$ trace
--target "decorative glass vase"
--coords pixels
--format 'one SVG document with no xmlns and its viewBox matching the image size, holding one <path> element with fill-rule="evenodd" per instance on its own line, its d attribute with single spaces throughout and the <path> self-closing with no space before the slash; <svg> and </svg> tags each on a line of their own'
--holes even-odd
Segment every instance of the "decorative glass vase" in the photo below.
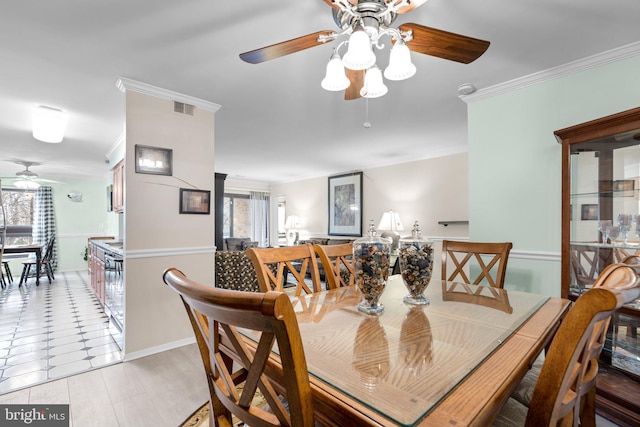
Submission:
<svg viewBox="0 0 640 427">
<path fill-rule="evenodd" d="M 432 242 L 422 237 L 417 220 L 414 224 L 411 237 L 400 239 L 400 245 L 399 260 L 400 270 L 403 281 L 409 292 L 403 299 L 404 303 L 419 305 L 429 304 L 429 300 L 423 294 L 431 279 L 433 266 L 433 253 Z"/>
<path fill-rule="evenodd" d="M 392 243 L 391 239 L 383 238 L 376 236 L 374 225 L 372 220 L 369 225 L 368 235 L 356 240 L 353 244 L 353 252 L 355 263 L 355 282 L 363 296 L 363 300 L 358 306 L 358 310 L 368 314 L 378 314 L 382 313 L 384 309 L 384 305 L 379 303 L 379 299 L 383 292 L 389 275 L 390 263 L 390 248 Z"/>
</svg>

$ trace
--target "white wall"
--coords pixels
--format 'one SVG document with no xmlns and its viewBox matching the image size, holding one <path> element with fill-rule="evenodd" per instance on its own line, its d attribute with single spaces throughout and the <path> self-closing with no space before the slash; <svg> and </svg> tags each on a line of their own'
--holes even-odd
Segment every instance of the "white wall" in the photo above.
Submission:
<svg viewBox="0 0 640 427">
<path fill-rule="evenodd" d="M 365 233 L 370 219 L 377 225 L 383 212 L 392 209 L 400 214 L 405 230 L 401 235 L 409 235 L 414 221 L 419 221 L 423 235 L 434 240 L 435 256 L 434 277 L 440 277 L 439 255 L 440 251 L 440 240 L 447 238 L 466 239 L 468 235 L 468 225 L 454 225 L 446 226 L 438 225 L 438 221 L 468 220 L 468 172 L 467 153 L 454 155 L 371 169 L 363 170 L 363 233 Z M 302 225 L 301 238 L 317 236 L 328 236 L 328 176 L 306 180 L 272 185 L 271 192 L 273 201 L 278 196 L 283 196 L 286 200 L 287 215 L 294 214 L 299 216 Z M 276 235 L 272 229 L 272 237 Z"/>
<path fill-rule="evenodd" d="M 124 241 L 125 251 L 125 329 L 124 346 L 125 358 L 137 357 L 193 340 L 193 334 L 183 305 L 178 295 L 168 288 L 162 280 L 163 271 L 170 267 L 178 267 L 189 277 L 200 282 L 213 284 L 214 221 L 213 201 L 210 215 L 179 214 L 179 188 L 196 188 L 213 192 L 214 178 L 214 113 L 197 107 L 193 116 L 173 112 L 173 101 L 126 90 L 126 127 Z M 173 176 L 165 176 L 135 173 L 134 148 L 138 144 L 173 149 Z"/>
<path fill-rule="evenodd" d="M 561 192 L 561 147 L 552 133 L 556 130 L 636 107 L 640 104 L 640 56 L 636 56 L 526 86 L 506 93 L 470 101 L 468 108 L 469 128 L 469 188 L 470 236 L 471 240 L 511 240 L 515 251 L 533 253 L 529 259 L 510 258 L 505 287 L 555 296 L 560 296 Z M 547 259 L 536 259 L 536 254 L 553 254 Z"/>
</svg>

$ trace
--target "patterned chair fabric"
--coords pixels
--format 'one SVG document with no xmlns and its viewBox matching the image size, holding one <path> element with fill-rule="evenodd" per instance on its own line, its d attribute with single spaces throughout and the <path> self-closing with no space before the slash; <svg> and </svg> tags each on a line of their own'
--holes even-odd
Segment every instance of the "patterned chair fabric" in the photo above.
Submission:
<svg viewBox="0 0 640 427">
<path fill-rule="evenodd" d="M 215 254 L 215 286 L 219 288 L 243 291 L 261 292 L 258 282 L 256 273 L 252 263 L 246 255 L 245 251 L 217 251 Z"/>
</svg>

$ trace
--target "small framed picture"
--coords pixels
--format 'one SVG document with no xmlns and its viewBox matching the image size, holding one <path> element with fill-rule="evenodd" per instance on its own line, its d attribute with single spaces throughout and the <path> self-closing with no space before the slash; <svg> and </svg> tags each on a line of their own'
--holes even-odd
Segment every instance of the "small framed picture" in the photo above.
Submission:
<svg viewBox="0 0 640 427">
<path fill-rule="evenodd" d="M 634 197 L 634 193 L 635 181 L 633 180 L 615 180 L 613 183 L 613 188 L 612 188 L 614 192 L 624 192 L 621 194 L 625 197 Z"/>
<path fill-rule="evenodd" d="M 165 175 L 170 176 L 172 175 L 172 149 L 170 149 L 141 145 L 135 145 L 135 172 L 145 174 Z"/>
<path fill-rule="evenodd" d="M 206 190 L 193 190 L 180 188 L 180 214 L 210 214 L 210 198 L 211 192 Z"/>
<path fill-rule="evenodd" d="M 582 204 L 581 207 L 581 220 L 597 220 L 599 216 L 599 205 L 597 204 Z"/>
</svg>

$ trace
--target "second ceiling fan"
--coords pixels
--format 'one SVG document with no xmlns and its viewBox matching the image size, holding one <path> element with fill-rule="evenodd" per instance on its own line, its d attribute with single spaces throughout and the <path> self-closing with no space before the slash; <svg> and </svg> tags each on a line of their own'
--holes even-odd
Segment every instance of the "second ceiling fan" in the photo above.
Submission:
<svg viewBox="0 0 640 427">
<path fill-rule="evenodd" d="M 240 58 L 246 62 L 254 64 L 260 63 L 333 41 L 342 36 L 349 36 L 348 40 L 343 41 L 336 47 L 327 67 L 327 74 L 322 83 L 323 88 L 334 91 L 345 90 L 345 100 L 352 100 L 361 97 L 374 98 L 384 95 L 387 89 L 382 80 L 382 73 L 376 64 L 374 49 L 382 49 L 381 41 L 383 37 L 390 37 L 393 43 L 391 51 L 389 65 L 383 73 L 388 80 L 401 80 L 411 77 L 415 72 L 415 66 L 411 63 L 409 51 L 420 53 L 466 64 L 472 62 L 481 56 L 488 48 L 490 43 L 486 41 L 425 26 L 413 23 L 402 24 L 397 29 L 391 26 L 398 14 L 410 12 L 428 0 L 324 0 L 332 9 L 334 20 L 340 29 L 339 31 L 325 30 L 240 54 Z M 340 58 L 339 50 L 344 46 L 348 47 L 346 53 Z"/>
</svg>

